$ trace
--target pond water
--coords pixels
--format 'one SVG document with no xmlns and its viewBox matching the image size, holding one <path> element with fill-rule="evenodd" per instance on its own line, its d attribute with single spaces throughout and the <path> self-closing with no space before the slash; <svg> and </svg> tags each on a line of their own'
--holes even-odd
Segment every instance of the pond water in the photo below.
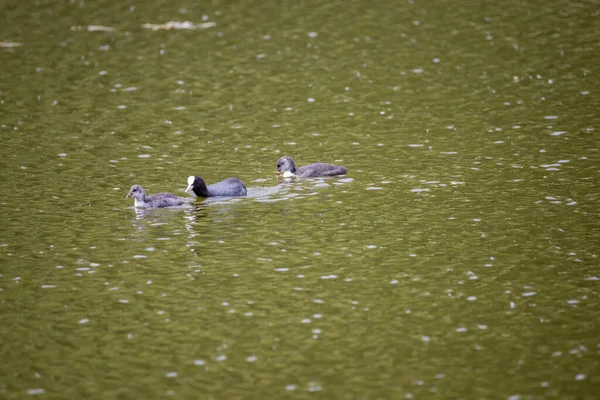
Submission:
<svg viewBox="0 0 600 400">
<path fill-rule="evenodd" d="M 0 17 L 0 347 L 0 395 L 8 400 L 39 395 L 45 398 L 309 398 L 572 399 L 597 398 L 600 388 L 600 265 L 599 98 L 600 6 L 593 2 L 401 1 L 375 5 L 372 1 L 230 2 L 40 1 L 7 3 Z M 139 211 L 125 195 L 133 184 L 143 185 L 149 193 L 172 192 L 183 196 L 189 174 L 202 176 L 209 184 L 234 175 L 247 183 L 248 197 L 197 202 L 180 208 Z M 280 180 L 274 175 L 276 159 L 289 153 L 299 165 L 320 161 L 345 165 L 350 172 L 345 177 L 303 180 Z"/>
</svg>

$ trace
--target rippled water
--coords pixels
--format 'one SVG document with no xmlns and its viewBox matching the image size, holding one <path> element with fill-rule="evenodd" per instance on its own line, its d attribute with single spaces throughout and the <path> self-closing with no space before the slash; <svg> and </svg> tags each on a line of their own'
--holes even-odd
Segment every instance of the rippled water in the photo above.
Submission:
<svg viewBox="0 0 600 400">
<path fill-rule="evenodd" d="M 0 211 L 0 394 L 9 399 L 39 395 L 50 398 L 239 398 L 507 398 L 596 398 L 600 388 L 599 213 L 599 151 L 598 4 L 565 2 L 404 2 L 379 5 L 359 0 L 346 2 L 246 3 L 172 3 L 67 2 L 7 3 L 0 18 L 0 171 L 2 177 Z M 172 209 L 136 210 L 125 196 L 131 184 L 140 184 L 150 192 L 183 193 L 189 175 L 201 175 L 209 184 L 234 175 L 246 182 L 249 194 L 244 198 L 207 200 Z M 291 154 L 299 165 L 322 161 L 347 166 L 347 177 L 285 181 L 274 176 L 277 158 Z"/>
</svg>

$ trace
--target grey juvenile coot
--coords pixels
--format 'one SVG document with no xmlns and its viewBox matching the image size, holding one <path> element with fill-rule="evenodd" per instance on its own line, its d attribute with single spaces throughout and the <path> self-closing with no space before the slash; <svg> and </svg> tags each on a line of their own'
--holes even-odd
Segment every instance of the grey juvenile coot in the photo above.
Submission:
<svg viewBox="0 0 600 400">
<path fill-rule="evenodd" d="M 288 156 L 283 156 L 277 162 L 277 175 L 283 174 L 284 177 L 296 176 L 302 178 L 321 177 L 343 175 L 347 173 L 346 167 L 325 163 L 317 163 L 311 164 L 297 168 L 292 158 Z"/>
<path fill-rule="evenodd" d="M 207 186 L 205 182 L 201 177 L 195 176 L 188 176 L 188 186 L 186 190 L 187 193 L 194 194 L 198 197 L 202 197 L 233 196 L 246 196 L 247 192 L 245 184 L 237 178 L 228 178 L 220 182 L 213 184 Z"/>
<path fill-rule="evenodd" d="M 139 185 L 133 185 L 131 188 L 126 198 L 133 197 L 135 201 L 133 206 L 139 207 L 154 208 L 158 208 L 182 205 L 188 201 L 187 199 L 179 197 L 170 193 L 159 193 L 150 195 L 146 195 L 145 190 Z"/>
</svg>

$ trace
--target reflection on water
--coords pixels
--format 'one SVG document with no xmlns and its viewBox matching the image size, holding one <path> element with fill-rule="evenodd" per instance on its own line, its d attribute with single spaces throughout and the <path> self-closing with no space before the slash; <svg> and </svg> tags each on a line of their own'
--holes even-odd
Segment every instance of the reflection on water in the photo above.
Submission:
<svg viewBox="0 0 600 400">
<path fill-rule="evenodd" d="M 598 236 L 598 80 L 593 67 L 599 48 L 596 10 L 591 4 L 490 2 L 374 3 L 360 0 L 342 3 L 201 3 L 182 1 L 162 4 L 113 2 L 15 3 L 0 15 L 0 173 L 0 314 L 2 353 L 0 392 L 2 397 L 44 396 L 53 398 L 158 397 L 243 397 L 256 392 L 267 398 L 310 395 L 331 398 L 597 398 L 598 389 Z M 143 182 L 153 192 L 180 193 L 191 173 L 198 173 L 212 183 L 233 175 L 250 184 L 246 197 L 198 199 L 188 206 L 139 210 L 123 199 L 132 182 Z M 346 177 L 316 179 L 277 179 L 273 171 L 281 154 L 293 154 L 301 160 L 334 160 L 350 169 Z"/>
</svg>

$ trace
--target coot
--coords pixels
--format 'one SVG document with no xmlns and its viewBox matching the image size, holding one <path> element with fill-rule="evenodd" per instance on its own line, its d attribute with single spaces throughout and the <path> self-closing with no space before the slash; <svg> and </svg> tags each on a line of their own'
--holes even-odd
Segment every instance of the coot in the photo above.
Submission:
<svg viewBox="0 0 600 400">
<path fill-rule="evenodd" d="M 208 197 L 227 196 L 246 196 L 247 192 L 245 184 L 237 178 L 228 178 L 222 181 L 207 186 L 205 182 L 201 177 L 195 176 L 188 176 L 188 186 L 186 190 L 187 193 L 194 194 L 195 196 L 204 198 Z"/>
<path fill-rule="evenodd" d="M 297 168 L 292 158 L 288 156 L 283 156 L 277 162 L 277 175 L 283 174 L 283 177 L 288 177 L 295 176 L 301 178 L 323 177 L 332 176 L 343 175 L 347 173 L 346 167 L 325 163 L 317 163 L 311 164 Z"/>
<path fill-rule="evenodd" d="M 134 207 L 158 208 L 174 206 L 178 206 L 190 201 L 170 193 L 159 193 L 150 195 L 146 195 L 145 190 L 139 185 L 133 185 L 125 198 L 134 197 Z"/>
</svg>

